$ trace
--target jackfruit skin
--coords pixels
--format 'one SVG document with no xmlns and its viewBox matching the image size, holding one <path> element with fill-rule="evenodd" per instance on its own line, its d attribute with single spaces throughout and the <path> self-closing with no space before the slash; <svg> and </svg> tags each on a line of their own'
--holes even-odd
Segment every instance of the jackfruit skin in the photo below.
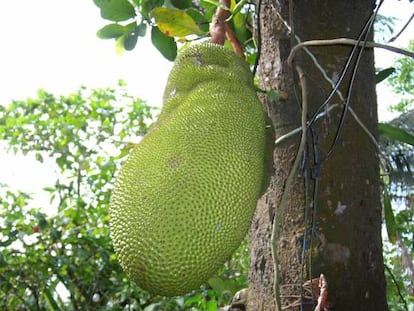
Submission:
<svg viewBox="0 0 414 311">
<path fill-rule="evenodd" d="M 196 289 L 208 280 L 231 255 L 240 244 L 249 229 L 257 201 L 263 192 L 268 179 L 269 155 L 273 148 L 266 147 L 269 137 L 273 137 L 273 130 L 268 123 L 260 101 L 257 97 L 248 65 L 231 51 L 222 46 L 209 43 L 201 43 L 187 48 L 178 56 L 169 76 L 163 99 L 164 105 L 157 121 L 129 156 L 119 173 L 111 198 L 110 219 L 111 236 L 119 262 L 128 275 L 142 288 L 154 294 L 169 296 L 181 295 Z"/>
</svg>

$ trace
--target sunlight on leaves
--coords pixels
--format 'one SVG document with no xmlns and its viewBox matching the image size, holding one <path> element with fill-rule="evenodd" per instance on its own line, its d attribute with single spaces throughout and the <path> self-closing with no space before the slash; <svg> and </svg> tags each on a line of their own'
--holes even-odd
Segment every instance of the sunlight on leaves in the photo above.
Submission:
<svg viewBox="0 0 414 311">
<path fill-rule="evenodd" d="M 184 37 L 193 34 L 202 35 L 203 33 L 193 19 L 184 11 L 176 9 L 165 8 L 163 7 L 159 7 L 151 10 L 151 15 L 154 19 L 159 29 L 166 35 L 172 37 Z"/>
</svg>

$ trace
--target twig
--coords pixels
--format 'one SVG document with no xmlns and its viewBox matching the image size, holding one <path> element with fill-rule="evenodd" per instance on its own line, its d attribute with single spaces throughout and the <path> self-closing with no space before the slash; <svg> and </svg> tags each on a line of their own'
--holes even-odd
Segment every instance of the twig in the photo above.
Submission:
<svg viewBox="0 0 414 311">
<path fill-rule="evenodd" d="M 261 54 L 261 27 L 260 20 L 261 10 L 262 0 L 259 0 L 258 2 L 257 13 L 257 19 L 256 23 L 257 27 L 257 45 L 256 43 L 257 50 L 256 57 L 253 69 L 253 75 L 255 75 L 257 71 L 258 66 Z"/>
<path fill-rule="evenodd" d="M 389 273 L 392 280 L 394 284 L 395 285 L 399 296 L 404 305 L 404 309 L 407 311 L 409 311 L 407 303 L 402 293 L 399 285 L 396 279 L 390 268 L 385 264 L 384 265 L 385 270 Z"/>
<path fill-rule="evenodd" d="M 295 38 L 298 43 L 295 48 L 299 47 L 303 48 L 306 53 L 311 59 L 315 65 L 319 70 L 326 81 L 331 85 L 334 90 L 335 88 L 335 84 L 328 76 L 323 68 L 319 63 L 314 55 L 306 48 L 304 43 L 313 41 L 307 41 L 302 43 L 299 37 L 295 35 Z M 351 107 L 347 107 L 355 120 L 369 137 L 377 149 L 379 151 L 379 145 L 375 138 L 359 118 Z M 278 138 L 275 142 L 275 144 L 278 144 L 284 140 L 300 132 L 302 128 L 298 127 L 290 132 Z M 340 105 L 332 105 L 324 112 L 319 114 L 315 117 L 315 121 L 324 116 L 334 108 Z M 344 96 L 342 94 L 339 89 L 335 89 L 336 92 L 341 101 L 345 102 Z M 288 61 L 292 62 L 292 59 L 289 60 L 289 58 L 293 57 L 291 52 L 291 55 L 289 56 Z M 322 40 L 315 40 L 318 41 L 324 41 Z M 326 41 L 332 41 L 331 39 Z"/>
<path fill-rule="evenodd" d="M 378 152 L 380 149 L 379 144 L 373 135 L 363 123 L 359 118 L 352 108 L 353 107 L 348 107 L 348 109 L 352 116 L 358 124 L 368 136 L 373 143 L 377 150 Z"/>
<path fill-rule="evenodd" d="M 301 132 L 302 131 L 302 127 L 299 127 L 281 136 L 275 141 L 275 145 L 279 144 L 283 141 L 290 137 L 295 135 Z M 321 113 L 316 116 L 315 120 L 317 120 L 321 118 L 327 114 L 332 110 L 340 106 L 339 104 L 336 104 L 332 105 L 325 111 Z"/>
<path fill-rule="evenodd" d="M 331 85 L 332 89 L 335 89 L 335 84 L 328 76 L 326 72 L 318 61 L 314 55 L 308 48 L 304 47 L 303 49 L 305 53 L 309 56 L 315 65 L 327 82 Z M 338 89 L 336 89 L 336 93 L 337 93 L 340 99 L 340 100 L 344 102 L 345 100 L 340 90 Z M 296 35 L 295 37 L 296 41 L 300 44 L 301 42 L 300 38 Z"/>
<path fill-rule="evenodd" d="M 383 0 L 378 6 L 364 26 L 356 42 L 353 47 L 353 51 L 349 57 L 349 58 L 340 79 L 337 83 L 338 87 L 342 82 L 353 58 L 353 53 L 357 51 L 356 46 L 360 47 L 353 67 L 349 84 L 347 91 L 345 103 L 344 108 L 342 111 L 336 132 L 332 143 L 325 157 L 326 159 L 331 156 L 339 140 L 340 134 L 344 126 L 347 114 L 351 105 L 351 99 L 359 66 L 365 49 L 367 46 L 367 38 L 373 26 L 374 21 L 378 11 L 381 5 L 384 0 Z"/>
<path fill-rule="evenodd" d="M 413 13 L 406 23 L 398 33 L 390 39 L 389 38 L 388 43 L 390 43 L 396 40 L 408 26 L 413 19 L 414 17 L 414 13 Z"/>
<path fill-rule="evenodd" d="M 358 42 L 357 40 L 346 38 L 337 38 L 339 39 L 321 40 L 315 40 L 305 41 L 293 47 L 286 62 L 292 67 L 293 60 L 297 52 L 301 49 L 306 46 L 319 46 L 342 45 L 350 45 L 354 46 L 357 45 L 361 47 L 376 48 L 381 48 L 387 50 L 413 58 L 414 58 L 414 52 L 412 52 L 385 44 L 382 44 L 370 41 Z"/>
<path fill-rule="evenodd" d="M 280 293 L 280 287 L 279 278 L 280 274 L 277 253 L 277 243 L 279 236 L 279 231 L 282 221 L 289 191 L 293 184 L 294 178 L 300 163 L 301 155 L 304 150 L 306 142 L 307 116 L 307 89 L 305 76 L 302 69 L 298 66 L 295 67 L 298 73 L 302 91 L 302 118 L 301 122 L 302 126 L 302 134 L 297 153 L 293 164 L 291 168 L 285 183 L 285 187 L 283 192 L 273 220 L 273 224 L 271 238 L 271 251 L 274 267 L 274 292 L 276 307 L 276 311 L 281 311 L 282 309 Z"/>
<path fill-rule="evenodd" d="M 317 300 L 318 303 L 315 309 L 315 311 L 322 311 L 327 310 L 328 300 L 328 284 L 326 279 L 324 275 L 322 274 L 321 273 L 318 284 L 319 290 L 319 296 Z"/>
<path fill-rule="evenodd" d="M 231 44 L 234 52 L 236 52 L 234 53 L 242 58 L 244 58 L 244 52 L 243 48 L 238 40 L 227 23 L 224 24 L 225 29 L 225 33 L 227 38 Z"/>
<path fill-rule="evenodd" d="M 370 139 L 373 143 L 377 150 L 379 150 L 379 145 L 376 139 L 359 118 L 351 107 L 349 107 L 349 110 L 351 114 L 355 120 L 358 124 L 369 137 Z M 275 145 L 279 144 L 285 140 L 301 132 L 303 127 L 299 127 L 281 136 L 275 140 Z M 326 111 L 321 113 L 316 116 L 315 121 L 321 118 L 327 114 L 332 110 L 340 106 L 339 104 L 334 104 L 329 107 Z"/>
</svg>

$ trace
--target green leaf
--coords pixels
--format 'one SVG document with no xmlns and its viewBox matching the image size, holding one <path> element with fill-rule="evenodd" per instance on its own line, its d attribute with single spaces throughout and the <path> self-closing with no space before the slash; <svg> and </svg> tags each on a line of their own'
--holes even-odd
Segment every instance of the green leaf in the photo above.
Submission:
<svg viewBox="0 0 414 311">
<path fill-rule="evenodd" d="M 217 294 L 221 295 L 224 293 L 229 293 L 230 295 L 234 295 L 237 291 L 238 290 L 237 283 L 234 279 L 226 279 L 219 277 L 213 277 L 208 280 L 209 284 Z"/>
<path fill-rule="evenodd" d="M 220 2 L 217 0 L 201 0 L 200 3 L 201 6 L 205 8 L 208 8 L 212 6 L 216 7 L 220 5 Z"/>
<path fill-rule="evenodd" d="M 133 23 L 131 23 L 126 26 L 127 30 L 127 31 L 124 35 L 123 42 L 123 46 L 125 50 L 130 51 L 136 46 L 139 34 L 139 30 L 137 25 L 134 21 Z"/>
<path fill-rule="evenodd" d="M 117 32 L 111 37 L 117 39 L 116 42 L 116 46 L 115 46 L 117 53 L 122 54 L 125 50 L 129 51 L 133 49 L 136 46 L 138 38 L 142 33 L 143 31 L 145 35 L 145 28 L 144 30 L 140 29 L 141 23 L 138 27 L 135 21 L 125 26 L 121 26 L 122 28 L 122 32 L 121 34 L 120 28 L 114 29 Z M 107 39 L 108 38 L 112 38 L 108 35 Z M 116 25 L 118 24 L 114 24 L 112 25 Z"/>
<path fill-rule="evenodd" d="M 271 91 L 266 91 L 268 98 L 274 101 L 279 101 L 280 97 L 280 93 L 279 92 L 274 90 L 269 90 Z"/>
<path fill-rule="evenodd" d="M 117 54 L 122 55 L 125 51 L 124 43 L 125 37 L 126 36 L 120 36 L 122 37 L 117 38 L 115 48 Z"/>
<path fill-rule="evenodd" d="M 134 7 L 130 4 L 128 0 L 94 0 L 94 2 L 100 9 L 102 18 L 113 21 L 117 22 L 127 20 L 135 17 L 136 15 Z"/>
<path fill-rule="evenodd" d="M 177 53 L 177 46 L 175 40 L 171 37 L 166 36 L 166 35 L 159 30 L 158 27 L 154 26 L 151 31 L 151 39 L 153 44 L 160 52 L 164 57 L 171 61 L 174 61 L 176 57 Z"/>
<path fill-rule="evenodd" d="M 386 123 L 379 123 L 378 126 L 380 134 L 385 136 L 392 140 L 393 140 L 409 144 L 410 145 L 414 146 L 414 135 L 400 128 L 391 125 Z"/>
<path fill-rule="evenodd" d="M 200 292 L 198 292 L 193 296 L 191 296 L 185 299 L 184 306 L 190 306 L 194 304 L 197 304 L 204 300 L 204 298 Z"/>
<path fill-rule="evenodd" d="M 125 34 L 126 30 L 125 27 L 119 24 L 113 23 L 115 24 L 109 24 L 98 30 L 97 35 L 100 39 L 112 39 L 117 38 Z"/>
<path fill-rule="evenodd" d="M 391 67 L 384 69 L 375 74 L 375 83 L 377 84 L 389 77 L 389 76 L 395 72 L 395 68 Z"/>
<path fill-rule="evenodd" d="M 217 301 L 215 300 L 209 300 L 211 301 L 207 301 L 207 310 L 210 311 L 216 311 L 218 308 Z"/>
<path fill-rule="evenodd" d="M 190 8 L 186 10 L 186 13 L 197 23 L 200 28 L 201 31 L 205 33 L 208 33 L 209 29 L 209 23 L 207 17 L 198 10 L 193 8 Z"/>
<path fill-rule="evenodd" d="M 142 23 L 137 26 L 137 35 L 143 37 L 144 37 L 146 33 L 147 25 L 143 23 Z"/>
<path fill-rule="evenodd" d="M 246 17 L 239 13 L 235 13 L 233 16 L 232 20 L 234 29 L 234 31 L 238 40 L 242 43 L 243 43 L 250 39 L 251 37 L 251 33 L 246 26 Z"/>
<path fill-rule="evenodd" d="M 123 47 L 124 45 L 125 50 L 129 51 L 133 50 L 137 43 L 138 37 L 138 33 L 136 32 L 133 32 L 126 34 L 123 42 Z"/>
<path fill-rule="evenodd" d="M 8 239 L 4 240 L 0 240 L 0 247 L 6 247 L 13 243 L 16 240 L 9 237 Z M 10 237 L 10 234 L 9 235 Z"/>
<path fill-rule="evenodd" d="M 57 190 L 53 187 L 43 187 L 42 190 L 49 192 L 54 192 Z"/>
<path fill-rule="evenodd" d="M 43 229 L 47 227 L 48 223 L 46 218 L 45 215 L 45 214 L 38 212 L 35 216 L 37 219 L 39 227 Z"/>
<path fill-rule="evenodd" d="M 65 165 L 68 163 L 65 157 L 63 156 L 59 156 L 61 157 L 56 158 L 56 162 L 60 169 L 64 170 Z"/>
<path fill-rule="evenodd" d="M 36 152 L 35 155 L 35 159 L 40 162 L 43 163 L 43 157 L 41 153 Z"/>
<path fill-rule="evenodd" d="M 383 195 L 383 201 L 384 215 L 387 232 L 389 240 L 392 244 L 395 244 L 397 239 L 397 232 L 394 214 L 392 208 L 391 201 L 388 193 L 387 190 L 384 190 Z"/>
<path fill-rule="evenodd" d="M 247 0 L 243 0 L 239 1 L 234 7 L 232 7 L 231 11 L 231 15 L 235 15 L 239 13 L 245 4 L 246 4 Z"/>
<path fill-rule="evenodd" d="M 54 299 L 52 294 L 49 289 L 50 288 L 45 287 L 43 291 L 49 303 L 52 308 L 52 310 L 59 311 L 60 309 L 57 303 Z"/>
<path fill-rule="evenodd" d="M 180 9 L 186 9 L 192 6 L 192 0 L 171 0 L 172 5 L 177 8 Z"/>
<path fill-rule="evenodd" d="M 159 29 L 166 35 L 172 37 L 184 37 L 188 35 L 193 34 L 202 35 L 203 33 L 195 22 L 190 15 L 189 15 L 184 11 L 176 9 L 172 9 L 168 8 L 159 7 L 151 10 L 151 15 L 154 19 Z"/>
</svg>

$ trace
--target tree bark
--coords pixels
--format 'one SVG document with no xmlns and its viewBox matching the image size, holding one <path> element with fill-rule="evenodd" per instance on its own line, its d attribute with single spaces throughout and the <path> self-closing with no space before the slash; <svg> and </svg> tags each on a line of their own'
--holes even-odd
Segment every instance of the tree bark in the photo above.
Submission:
<svg viewBox="0 0 414 311">
<path fill-rule="evenodd" d="M 324 275 L 328 283 L 328 297 L 330 310 L 388 310 L 385 293 L 385 280 L 383 270 L 381 230 L 381 212 L 379 178 L 379 165 L 376 147 L 369 136 L 348 112 L 332 154 L 327 156 L 335 138 L 343 109 L 343 101 L 336 94 L 327 106 L 338 105 L 310 127 L 307 135 L 306 154 L 302 160 L 302 164 L 289 191 L 277 245 L 280 274 L 279 282 L 283 307 L 292 306 L 287 310 L 315 310 L 316 298 L 304 299 L 303 282 Z M 276 103 L 264 96 L 263 102 L 274 124 L 277 138 L 300 126 L 302 101 L 300 84 L 294 68 L 287 65 L 287 61 L 291 48 L 296 43 L 291 31 L 303 41 L 314 39 L 357 38 L 374 10 L 375 1 L 332 1 L 326 0 L 312 1 L 262 0 L 260 4 L 260 32 L 261 52 L 259 66 L 260 88 L 267 90 L 281 90 L 288 93 L 288 99 Z M 277 145 L 274 151 L 274 171 L 270 187 L 259 203 L 250 233 L 251 261 L 248 310 L 276 310 L 273 289 L 274 275 L 270 241 L 273 219 L 276 207 L 286 186 L 285 181 L 297 153 L 300 133 Z M 352 91 L 350 104 L 354 112 L 370 133 L 377 137 L 377 114 L 373 50 L 365 49 L 358 67 Z M 308 118 L 316 112 L 333 89 L 308 55 L 301 51 L 295 56 L 295 64 L 303 69 L 307 83 Z M 353 47 L 347 46 L 309 48 L 330 79 L 337 82 Z M 340 90 L 345 98 L 350 84 L 351 74 L 346 74 Z"/>
</svg>

